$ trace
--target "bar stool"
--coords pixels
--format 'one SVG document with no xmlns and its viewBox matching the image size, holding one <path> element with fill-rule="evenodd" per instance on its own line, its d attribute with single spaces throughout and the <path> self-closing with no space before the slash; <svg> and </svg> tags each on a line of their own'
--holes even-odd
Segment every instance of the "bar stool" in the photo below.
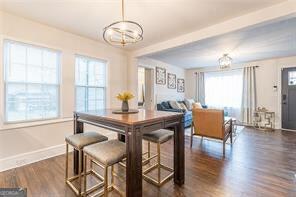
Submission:
<svg viewBox="0 0 296 197">
<path fill-rule="evenodd" d="M 98 192 L 97 195 L 100 196 L 102 195 L 107 196 L 109 191 L 113 190 L 117 191 L 120 195 L 123 195 L 123 191 L 122 193 L 114 184 L 114 176 L 117 176 L 114 172 L 114 165 L 122 161 L 126 156 L 126 148 L 125 143 L 121 142 L 117 140 L 112 140 L 103 142 L 100 143 L 94 144 L 84 147 L 83 152 L 84 150 L 84 173 L 86 173 L 86 170 L 87 160 L 90 159 L 91 164 L 92 162 L 100 167 L 104 170 L 104 189 Z M 111 184 L 109 187 L 108 182 L 108 168 L 111 167 Z M 84 179 L 84 196 L 88 195 L 87 194 L 86 189 L 87 185 L 87 181 L 88 180 Z"/>
<path fill-rule="evenodd" d="M 81 196 L 82 195 L 81 190 L 82 192 L 81 186 L 81 182 L 82 176 L 85 176 L 85 180 L 88 174 L 91 174 L 95 176 L 102 181 L 102 177 L 97 176 L 97 174 L 93 171 L 89 171 L 85 173 L 82 173 L 81 165 L 82 163 L 83 152 L 83 148 L 88 145 L 100 142 L 107 141 L 108 139 L 107 137 L 99 134 L 95 132 L 84 132 L 86 133 L 82 133 L 68 136 L 65 138 L 66 144 L 66 165 L 65 180 L 66 184 L 70 187 L 77 196 Z M 69 154 L 68 156 L 69 149 L 69 145 L 70 145 L 76 150 L 79 152 L 79 166 L 78 175 L 70 177 L 68 177 L 68 166 Z M 76 188 L 72 182 L 77 179 L 79 183 L 78 188 Z M 94 190 L 101 185 L 96 185 L 95 187 L 90 190 Z M 87 191 L 90 192 L 92 191 Z"/>
<path fill-rule="evenodd" d="M 148 151 L 147 153 L 148 155 L 144 162 L 146 163 L 153 159 L 153 158 L 157 157 L 157 162 L 153 165 L 143 171 L 143 178 L 147 181 L 159 187 L 172 178 L 174 174 L 174 169 L 171 168 L 161 163 L 160 154 L 160 145 L 168 141 L 173 138 L 174 134 L 174 132 L 170 130 L 164 129 L 160 129 L 149 133 L 143 134 L 143 140 L 147 141 L 148 143 Z M 150 148 L 150 144 L 151 142 L 157 144 L 157 154 L 156 154 L 152 156 L 151 153 Z M 158 179 L 156 180 L 147 174 L 155 169 L 159 170 L 158 171 Z M 161 181 L 161 169 L 165 169 L 171 173 L 163 179 Z"/>
</svg>

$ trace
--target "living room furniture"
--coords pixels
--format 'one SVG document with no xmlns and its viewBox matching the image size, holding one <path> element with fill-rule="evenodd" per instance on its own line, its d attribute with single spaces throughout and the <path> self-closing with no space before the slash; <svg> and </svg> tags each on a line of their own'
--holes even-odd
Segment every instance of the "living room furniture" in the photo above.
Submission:
<svg viewBox="0 0 296 197">
<path fill-rule="evenodd" d="M 110 190 L 114 190 L 118 192 L 121 196 L 124 196 L 123 192 L 120 191 L 116 185 L 115 187 L 114 180 L 115 173 L 114 170 L 114 165 L 117 164 L 123 160 L 126 156 L 126 151 L 125 143 L 122 142 L 118 140 L 111 140 L 107 141 L 90 145 L 83 148 L 84 154 L 84 174 L 86 174 L 86 170 L 87 162 L 88 158 L 90 160 L 90 164 L 94 163 L 97 166 L 103 169 L 104 173 L 103 180 L 103 189 L 99 188 L 97 189 L 102 189 L 96 193 L 96 196 L 108 196 L 108 191 Z M 84 182 L 84 194 L 87 194 L 87 180 L 85 177 Z M 108 170 L 110 167 L 111 169 L 111 183 L 109 186 L 108 179 L 109 179 Z M 91 164 L 91 169 L 92 171 L 93 167 Z M 97 175 L 100 176 L 102 175 Z"/>
<path fill-rule="evenodd" d="M 225 155 L 225 144 L 228 138 L 230 137 L 231 145 L 232 143 L 232 119 L 229 117 L 225 117 L 224 114 L 224 110 L 208 109 L 201 109 L 195 108 L 192 110 L 193 116 L 193 124 L 191 132 L 191 142 L 190 146 L 192 147 L 193 140 L 193 136 L 196 135 L 204 137 L 212 138 L 222 140 L 223 142 L 223 155 Z"/>
<path fill-rule="evenodd" d="M 148 158 L 144 160 L 146 161 L 150 161 L 156 157 L 157 158 L 157 162 L 153 164 L 143 171 L 143 178 L 147 181 L 159 187 L 161 186 L 172 178 L 174 174 L 174 169 L 171 168 L 162 163 L 161 162 L 161 148 L 160 150 L 161 145 L 173 138 L 174 134 L 174 132 L 170 130 L 164 129 L 159 129 L 161 130 L 154 131 L 143 135 L 143 139 L 148 142 Z M 150 143 L 153 143 L 157 145 L 157 154 L 156 154 L 152 156 L 151 154 L 150 147 Z M 155 180 L 152 176 L 148 175 L 151 171 L 155 170 L 156 168 L 157 170 L 157 180 Z M 169 173 L 165 178 L 161 179 L 161 169 L 167 170 Z"/>
<path fill-rule="evenodd" d="M 184 136 L 184 127 L 182 115 L 181 113 L 171 113 L 159 111 L 139 109 L 139 113 L 133 114 L 113 114 L 111 109 L 102 109 L 102 110 L 87 112 L 74 112 L 74 133 L 83 133 L 84 129 L 84 124 L 88 124 L 114 131 L 121 135 L 125 135 L 126 147 L 126 197 L 142 196 L 142 144 L 143 134 L 166 128 L 174 128 L 174 183 L 180 186 L 184 184 L 185 169 Z M 78 152 L 74 151 L 74 173 L 77 174 L 81 164 L 78 159 Z"/>
<path fill-rule="evenodd" d="M 263 108 L 260 108 L 256 109 L 253 115 L 253 124 L 256 129 L 265 130 L 274 130 L 275 120 L 275 112 L 269 111 L 267 109 Z"/>
<path fill-rule="evenodd" d="M 178 112 L 183 113 L 184 125 L 185 128 L 190 127 L 192 123 L 192 112 L 191 110 L 177 109 L 173 109 L 169 102 L 170 101 L 164 101 L 158 104 L 157 105 L 157 110 L 160 111 L 161 111 Z M 179 101 L 177 102 L 185 104 L 185 102 L 183 101 Z M 202 105 L 203 108 L 207 108 L 207 106 L 206 105 Z"/>
<path fill-rule="evenodd" d="M 82 162 L 83 158 L 83 149 L 84 147 L 95 143 L 99 143 L 108 140 L 108 138 L 95 132 L 85 132 L 87 133 L 82 133 L 68 136 L 65 138 L 66 144 L 66 156 L 65 177 L 65 181 L 67 185 L 71 188 L 76 195 L 76 196 L 80 196 L 82 195 L 82 191 L 81 186 L 82 177 L 86 177 L 89 173 L 90 174 L 94 176 L 100 180 L 102 180 L 101 177 L 97 176 L 96 172 L 92 170 L 89 171 L 82 174 L 82 170 L 81 166 L 78 170 L 78 175 L 70 177 L 68 177 L 68 171 L 69 149 L 69 145 L 71 145 L 74 149 L 74 150 L 78 151 L 78 159 L 80 163 Z M 98 184 L 94 186 L 90 189 L 91 190 L 85 191 L 88 193 L 101 186 L 102 185 Z M 78 184 L 77 188 L 72 182 L 78 179 Z"/>
</svg>

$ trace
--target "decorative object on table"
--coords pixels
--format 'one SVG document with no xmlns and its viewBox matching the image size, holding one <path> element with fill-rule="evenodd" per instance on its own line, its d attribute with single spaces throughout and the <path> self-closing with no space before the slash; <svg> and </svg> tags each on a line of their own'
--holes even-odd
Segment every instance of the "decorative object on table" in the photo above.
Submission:
<svg viewBox="0 0 296 197">
<path fill-rule="evenodd" d="M 185 80 L 183 79 L 177 79 L 177 92 L 184 92 L 185 90 Z"/>
<path fill-rule="evenodd" d="M 117 45 L 125 46 L 131 44 L 136 43 L 142 40 L 143 40 L 143 29 L 140 24 L 137 23 L 133 21 L 125 20 L 124 11 L 124 0 L 122 0 L 122 6 L 121 4 L 122 12 L 122 20 L 113 23 L 103 29 L 103 37 L 106 42 L 112 45 Z"/>
<path fill-rule="evenodd" d="M 220 59 L 219 57 L 219 61 L 220 69 L 225 69 L 230 68 L 232 62 L 232 58 L 231 57 L 230 58 L 228 54 L 224 54 Z"/>
<path fill-rule="evenodd" d="M 275 120 L 275 112 L 270 111 L 263 107 L 262 108 L 258 107 L 255 111 L 253 115 L 253 124 L 256 129 L 265 130 L 274 130 Z"/>
<path fill-rule="evenodd" d="M 165 85 L 166 83 L 166 69 L 164 68 L 156 67 L 156 84 Z"/>
<path fill-rule="evenodd" d="M 168 88 L 171 89 L 176 89 L 176 75 L 174 74 L 168 73 Z"/>
<path fill-rule="evenodd" d="M 126 91 L 121 93 L 120 93 L 115 97 L 119 100 L 122 101 L 122 106 L 121 108 L 122 112 L 128 112 L 129 110 L 129 106 L 128 101 L 132 99 L 133 97 L 134 99 L 134 95 L 130 92 Z"/>
</svg>

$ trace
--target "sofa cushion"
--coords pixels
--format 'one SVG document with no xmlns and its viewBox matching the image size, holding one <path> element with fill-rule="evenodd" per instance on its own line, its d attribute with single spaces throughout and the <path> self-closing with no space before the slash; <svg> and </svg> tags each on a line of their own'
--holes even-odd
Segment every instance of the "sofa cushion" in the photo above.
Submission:
<svg viewBox="0 0 296 197">
<path fill-rule="evenodd" d="M 187 109 L 186 105 L 182 102 L 179 103 L 179 104 L 183 111 L 185 111 L 185 112 L 189 110 Z"/>
<path fill-rule="evenodd" d="M 181 104 L 176 101 L 169 101 L 170 106 L 174 109 L 181 109 L 182 111 L 182 107 L 179 105 Z"/>
<path fill-rule="evenodd" d="M 196 102 L 192 99 L 185 99 L 184 101 L 188 110 L 192 110 L 192 104 Z"/>
<path fill-rule="evenodd" d="M 171 106 L 170 106 L 168 101 L 164 101 L 160 104 L 166 109 L 171 109 Z"/>
</svg>

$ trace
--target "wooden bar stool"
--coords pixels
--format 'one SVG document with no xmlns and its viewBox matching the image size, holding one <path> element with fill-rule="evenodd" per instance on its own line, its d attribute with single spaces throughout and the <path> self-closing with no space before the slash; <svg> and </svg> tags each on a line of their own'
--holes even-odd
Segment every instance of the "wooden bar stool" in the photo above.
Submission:
<svg viewBox="0 0 296 197">
<path fill-rule="evenodd" d="M 100 142 L 107 141 L 108 139 L 107 137 L 99 134 L 95 132 L 84 132 L 86 133 L 82 133 L 68 136 L 65 138 L 66 144 L 66 164 L 65 181 L 68 186 L 72 189 L 77 196 L 81 196 L 82 195 L 81 182 L 82 176 L 85 176 L 85 180 L 88 174 L 92 174 L 93 175 L 97 178 L 101 180 L 102 180 L 102 177 L 97 176 L 97 175 L 94 171 L 90 171 L 83 173 L 82 172 L 81 163 L 82 165 L 83 153 L 83 149 L 85 146 Z M 70 145 L 79 152 L 79 168 L 78 175 L 70 177 L 68 177 L 68 173 L 69 145 Z M 77 179 L 79 183 L 78 188 L 76 188 L 72 182 Z M 90 192 L 100 186 L 101 185 L 97 185 L 89 191 L 86 192 Z"/>
<path fill-rule="evenodd" d="M 92 162 L 100 167 L 104 170 L 104 189 L 100 191 L 95 195 L 102 196 L 102 195 L 107 196 L 109 191 L 114 190 L 118 192 L 119 194 L 123 196 L 123 192 L 120 191 L 114 184 L 114 176 L 117 176 L 114 172 L 114 165 L 122 161 L 126 156 L 126 148 L 125 143 L 121 142 L 117 140 L 112 140 L 103 142 L 95 144 L 94 144 L 84 147 L 83 152 L 84 150 L 84 173 L 86 173 L 86 170 L 87 160 L 90 159 L 91 164 Z M 109 187 L 108 180 L 108 168 L 111 167 L 111 184 Z M 88 180 L 84 179 L 84 195 L 85 197 L 88 193 L 86 191 L 87 185 L 87 181 Z"/>
<path fill-rule="evenodd" d="M 170 130 L 162 129 L 148 133 L 144 134 L 143 135 L 143 139 L 148 142 L 148 153 L 147 151 L 148 156 L 144 161 L 143 163 L 147 163 L 147 161 L 149 161 L 157 157 L 157 162 L 145 170 L 143 172 L 143 178 L 147 181 L 159 187 L 169 180 L 174 176 L 174 169 L 171 168 L 161 163 L 160 154 L 160 145 L 168 141 L 173 138 L 174 134 L 174 132 Z M 153 155 L 151 155 L 150 146 L 150 142 L 157 144 L 157 154 Z M 158 171 L 158 179 L 156 180 L 147 174 L 155 169 L 159 170 Z M 161 169 L 164 169 L 170 172 L 168 176 L 161 180 Z"/>
</svg>

